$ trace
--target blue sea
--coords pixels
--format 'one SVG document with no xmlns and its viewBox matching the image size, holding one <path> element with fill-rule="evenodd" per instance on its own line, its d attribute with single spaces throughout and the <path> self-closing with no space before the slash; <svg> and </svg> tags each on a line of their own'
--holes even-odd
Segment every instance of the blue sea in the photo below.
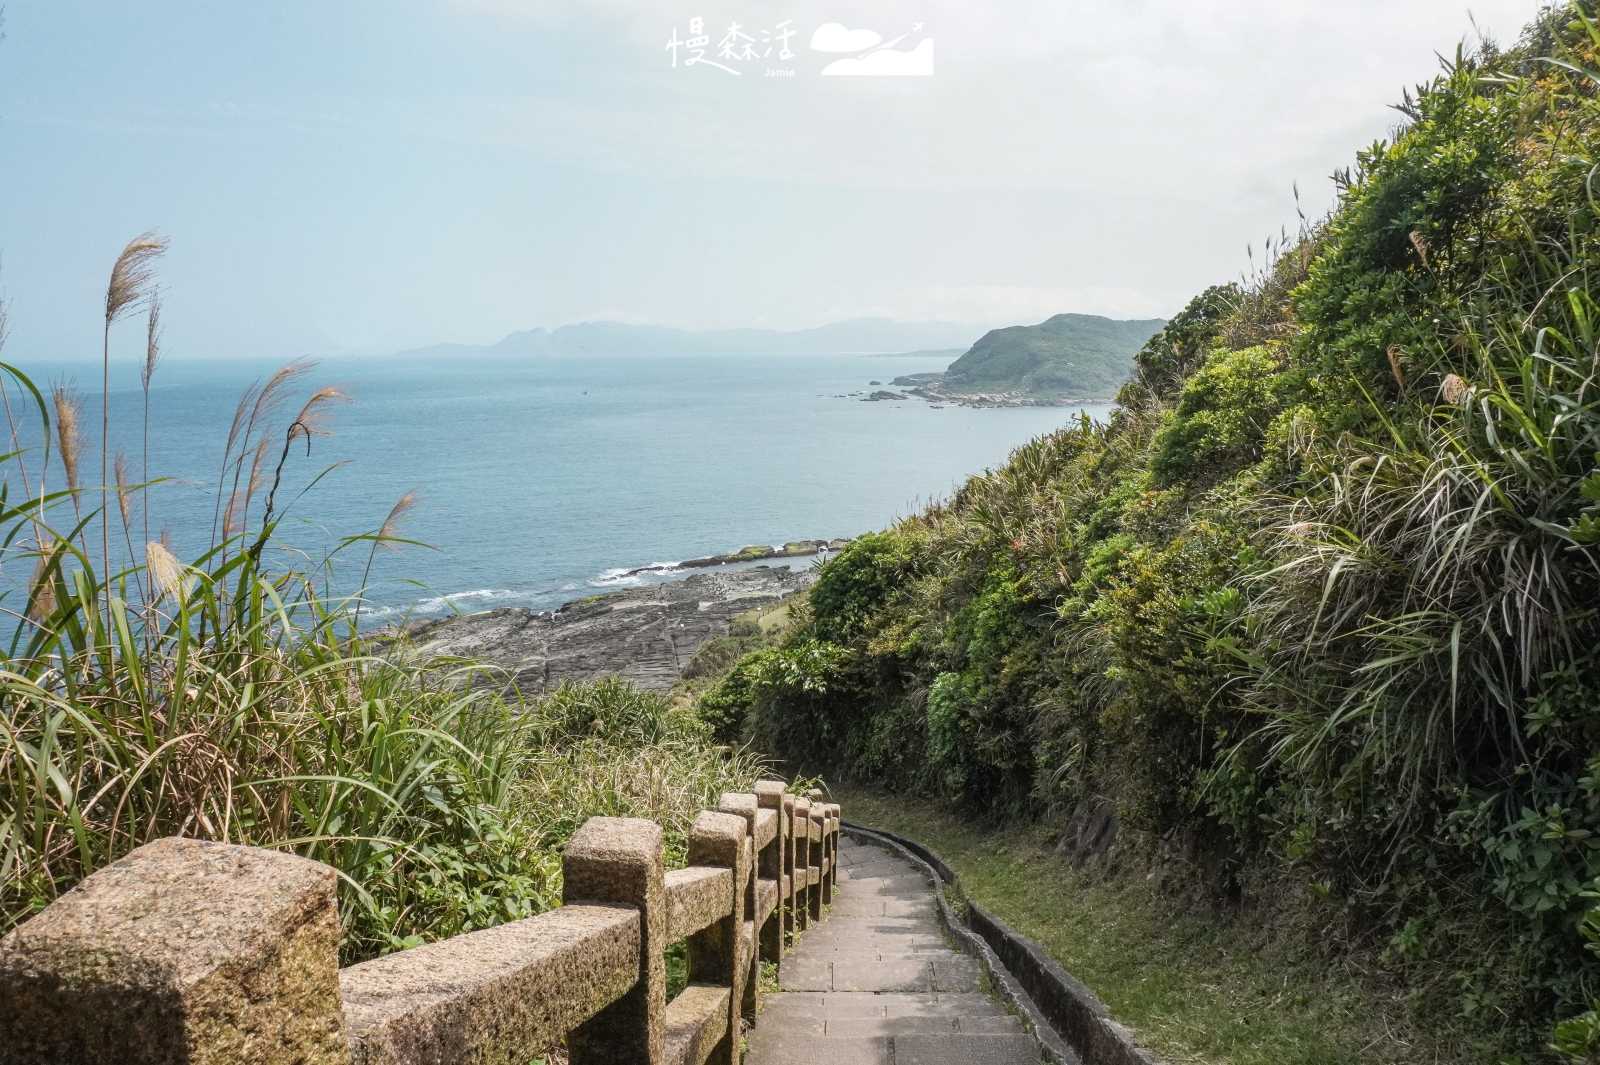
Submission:
<svg viewBox="0 0 1600 1065">
<path fill-rule="evenodd" d="M 336 409 L 331 435 L 295 445 L 277 499 L 290 518 L 280 528 L 281 545 L 317 561 L 339 546 L 341 537 L 376 530 L 400 495 L 414 488 L 421 500 L 401 535 L 430 545 L 377 554 L 370 597 L 374 619 L 515 606 L 546 610 L 595 592 L 682 575 L 665 572 L 625 575 L 625 571 L 762 544 L 857 535 L 882 527 L 949 493 L 968 476 L 1003 462 L 1012 447 L 1079 416 L 1077 408 L 935 409 L 922 400 L 862 402 L 897 375 L 944 369 L 948 358 L 830 354 L 797 356 L 521 357 L 353 357 L 322 360 L 273 427 L 277 442 L 303 396 L 321 385 L 341 384 L 356 400 Z M 150 491 L 151 532 L 168 527 L 179 557 L 191 558 L 211 542 L 220 466 L 231 418 L 242 390 L 278 367 L 254 361 L 173 361 L 159 367 L 151 389 L 150 476 L 168 479 Z M 85 484 L 99 484 L 100 367 L 22 364 L 40 385 L 69 378 L 85 393 Z M 112 447 L 128 453 L 138 478 L 142 402 L 135 365 L 113 364 Z M 339 553 L 335 580 L 347 590 L 358 586 L 370 545 L 362 542 Z M 143 522 L 135 504 L 132 541 L 140 543 Z M 1102 419 L 1110 407 L 1083 408 Z"/>
</svg>

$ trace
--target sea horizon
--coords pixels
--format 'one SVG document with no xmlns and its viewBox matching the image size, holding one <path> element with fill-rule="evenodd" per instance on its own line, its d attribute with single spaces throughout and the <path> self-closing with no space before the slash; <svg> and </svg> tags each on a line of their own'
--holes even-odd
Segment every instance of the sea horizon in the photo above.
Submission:
<svg viewBox="0 0 1600 1065">
<path fill-rule="evenodd" d="M 751 545 L 853 537 L 882 528 L 948 494 L 967 477 L 1003 462 L 1011 449 L 1086 412 L 1103 419 L 1112 407 L 937 408 L 918 398 L 861 402 L 897 376 L 943 369 L 950 359 L 900 353 L 714 355 L 475 356 L 455 358 L 351 355 L 317 359 L 273 431 L 281 433 L 298 402 L 314 388 L 335 385 L 355 398 L 335 411 L 330 436 L 314 438 L 309 458 L 298 444 L 285 464 L 278 535 L 282 547 L 318 561 L 345 537 L 377 530 L 394 501 L 414 489 L 421 501 L 399 535 L 425 544 L 376 555 L 364 617 L 372 623 L 512 606 L 546 611 L 592 594 L 687 577 L 674 564 Z M 195 558 L 213 543 L 217 480 L 230 420 L 242 391 L 283 364 L 259 359 L 173 359 L 161 364 L 152 383 L 151 478 L 167 478 L 151 490 L 151 533 L 166 527 L 179 558 Z M 100 362 L 17 362 L 38 386 L 69 379 L 84 394 L 84 485 L 98 480 Z M 135 363 L 112 361 L 112 445 L 137 463 L 142 402 Z M 369 545 L 362 541 L 334 564 L 335 586 L 347 593 L 357 588 Z M 739 564 L 810 566 L 814 556 Z"/>
</svg>

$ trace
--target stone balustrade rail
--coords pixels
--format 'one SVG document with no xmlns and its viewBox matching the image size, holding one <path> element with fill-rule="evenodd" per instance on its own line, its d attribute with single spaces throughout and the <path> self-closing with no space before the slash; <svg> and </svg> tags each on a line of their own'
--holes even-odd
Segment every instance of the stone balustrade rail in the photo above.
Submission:
<svg viewBox="0 0 1600 1065">
<path fill-rule="evenodd" d="M 795 796 L 779 781 L 763 781 L 752 794 L 724 794 L 717 810 L 699 813 L 690 830 L 687 868 L 665 870 L 662 827 L 645 819 L 595 817 L 580 827 L 565 850 L 563 906 L 544 914 L 413 948 L 341 969 L 334 869 L 303 858 L 256 848 L 176 838 L 157 840 L 100 870 L 0 941 L 0 1065 L 187 1063 L 285 1065 L 521 1065 L 565 1039 L 571 1065 L 642 1063 L 646 1065 L 737 1065 L 742 1023 L 755 1016 L 761 961 L 776 961 L 793 935 L 820 918 L 835 889 L 840 810 L 815 791 Z M 667 1001 L 664 951 L 687 939 L 688 987 Z"/>
</svg>

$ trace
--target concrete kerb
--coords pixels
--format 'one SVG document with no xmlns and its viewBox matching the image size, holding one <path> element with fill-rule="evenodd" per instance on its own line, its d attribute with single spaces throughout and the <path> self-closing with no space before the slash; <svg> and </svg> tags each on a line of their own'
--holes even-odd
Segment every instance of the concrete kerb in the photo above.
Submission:
<svg viewBox="0 0 1600 1065">
<path fill-rule="evenodd" d="M 885 846 L 926 871 L 934 883 L 940 921 L 952 938 L 979 960 L 1002 999 L 1021 1014 L 1049 1060 L 1059 1065 L 1163 1065 L 1159 1060 L 1135 1044 L 1129 1031 L 1112 1019 L 1102 1001 L 1036 945 L 972 902 L 967 902 L 970 924 L 955 913 L 946 896 L 945 885 L 959 886 L 959 877 L 935 852 L 921 844 L 886 830 L 870 829 L 841 820 L 841 830 L 860 842 Z M 1009 967 L 996 947 L 1013 961 Z M 1049 1013 L 1040 1008 L 1039 999 L 1045 1000 Z"/>
</svg>

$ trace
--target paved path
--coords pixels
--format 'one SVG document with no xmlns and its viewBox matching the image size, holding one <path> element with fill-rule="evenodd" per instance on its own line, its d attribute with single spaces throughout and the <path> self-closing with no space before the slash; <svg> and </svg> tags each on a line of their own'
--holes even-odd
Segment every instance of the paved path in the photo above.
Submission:
<svg viewBox="0 0 1600 1065">
<path fill-rule="evenodd" d="M 746 1065 L 1037 1065 L 1041 1056 L 1035 1041 L 1000 1003 L 980 990 L 980 967 L 975 960 L 952 949 L 938 924 L 932 887 L 925 874 L 882 848 L 860 845 L 841 835 L 838 848 L 840 869 L 830 917 L 804 932 L 797 948 L 780 962 L 780 992 L 767 997 L 750 1038 Z"/>
</svg>

